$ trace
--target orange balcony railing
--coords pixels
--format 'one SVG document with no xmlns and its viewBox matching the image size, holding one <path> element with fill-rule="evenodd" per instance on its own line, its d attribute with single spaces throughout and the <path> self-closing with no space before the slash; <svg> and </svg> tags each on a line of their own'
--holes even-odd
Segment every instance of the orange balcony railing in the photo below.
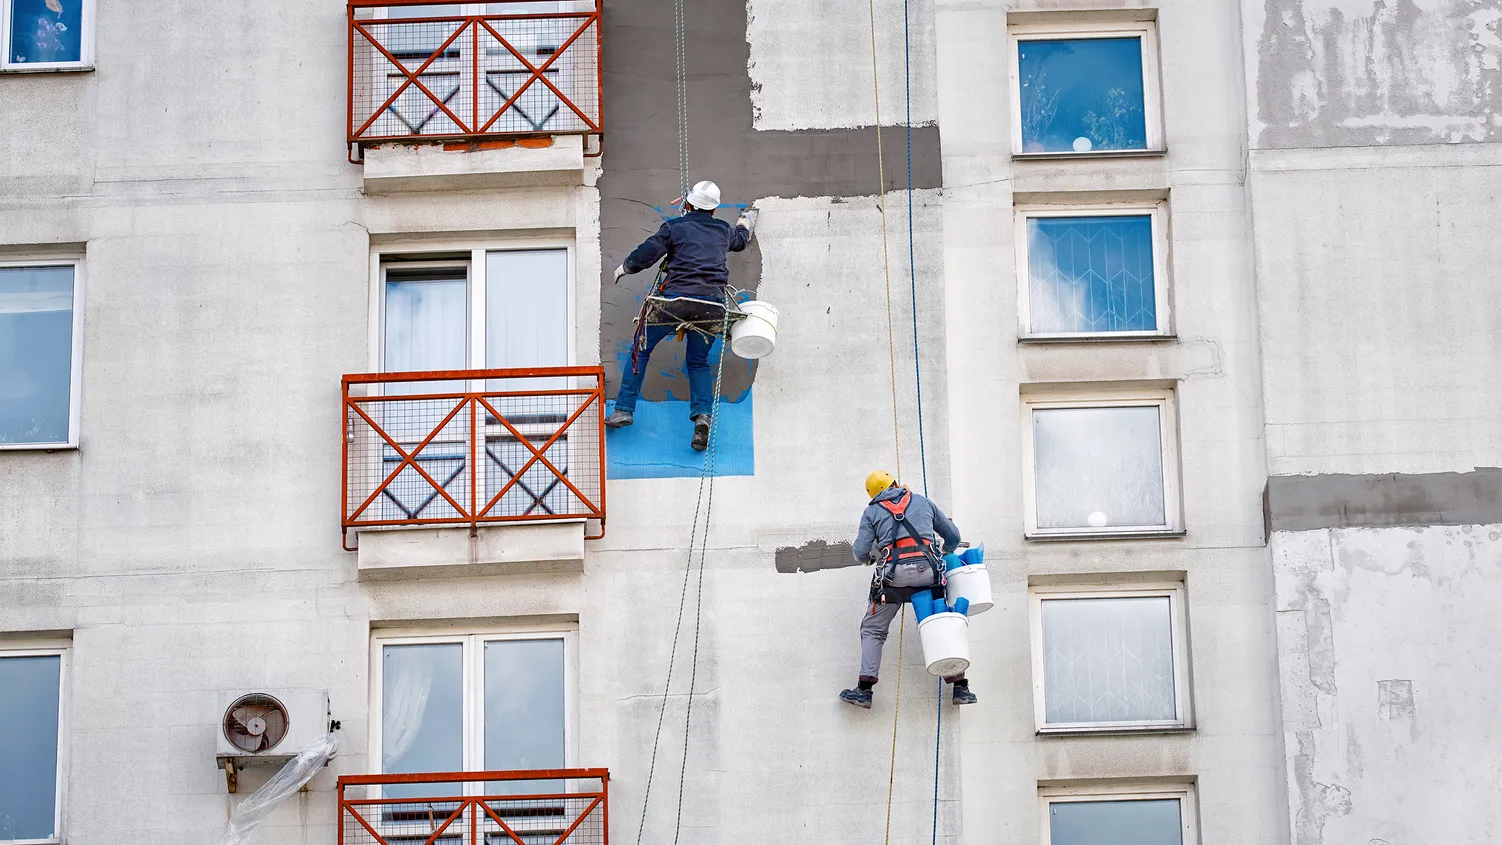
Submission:
<svg viewBox="0 0 1502 845">
<path fill-rule="evenodd" d="M 338 781 L 338 845 L 609 845 L 608 771 L 604 769 L 564 769 L 556 770 L 341 776 Z"/>
<path fill-rule="evenodd" d="M 352 155 L 365 146 L 386 141 L 467 141 L 576 134 L 597 138 L 591 154 L 598 154 L 602 130 L 601 0 L 493 0 L 487 3 L 434 5 L 416 0 L 350 0 L 348 7 L 349 47 L 348 139 Z M 471 14 L 434 14 L 434 8 L 475 12 Z"/>
<path fill-rule="evenodd" d="M 596 524 L 602 537 L 605 522 L 604 373 L 599 366 L 348 375 L 343 378 L 343 528 L 347 550 L 351 530 L 413 526 L 469 525 L 542 520 L 586 520 Z"/>
</svg>

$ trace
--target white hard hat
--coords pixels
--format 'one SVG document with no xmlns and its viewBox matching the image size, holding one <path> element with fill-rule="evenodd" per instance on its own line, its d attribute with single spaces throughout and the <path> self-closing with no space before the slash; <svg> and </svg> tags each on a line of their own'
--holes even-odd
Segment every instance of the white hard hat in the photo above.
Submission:
<svg viewBox="0 0 1502 845">
<path fill-rule="evenodd" d="M 699 210 L 712 211 L 720 204 L 720 189 L 714 182 L 705 180 L 699 182 L 692 187 L 685 198 L 687 202 Z"/>
</svg>

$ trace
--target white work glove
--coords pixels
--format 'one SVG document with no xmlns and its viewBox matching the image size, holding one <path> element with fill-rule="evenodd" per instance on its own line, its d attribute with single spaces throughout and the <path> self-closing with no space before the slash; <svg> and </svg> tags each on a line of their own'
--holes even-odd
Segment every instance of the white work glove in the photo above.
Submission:
<svg viewBox="0 0 1502 845">
<path fill-rule="evenodd" d="M 614 271 L 614 283 L 618 284 L 621 279 L 628 274 L 623 264 Z"/>
<path fill-rule="evenodd" d="M 746 228 L 748 232 L 754 234 L 754 230 L 759 212 L 754 208 L 746 208 L 740 215 L 737 221 L 737 226 L 742 226 Z"/>
</svg>

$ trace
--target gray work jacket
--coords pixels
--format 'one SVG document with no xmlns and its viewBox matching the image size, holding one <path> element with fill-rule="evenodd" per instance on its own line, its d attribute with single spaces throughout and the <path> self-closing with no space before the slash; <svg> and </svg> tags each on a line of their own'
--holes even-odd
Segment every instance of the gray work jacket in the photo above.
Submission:
<svg viewBox="0 0 1502 845">
<path fill-rule="evenodd" d="M 864 564 L 874 556 L 879 558 L 881 550 L 894 544 L 898 538 L 907 536 L 890 512 L 876 503 L 883 501 L 897 501 L 909 490 L 902 487 L 891 487 L 877 495 L 868 506 L 862 515 L 857 537 L 853 545 L 853 556 L 856 561 Z M 942 538 L 946 551 L 952 551 L 962 542 L 958 528 L 932 501 L 913 492 L 904 517 L 921 538 Z"/>
</svg>

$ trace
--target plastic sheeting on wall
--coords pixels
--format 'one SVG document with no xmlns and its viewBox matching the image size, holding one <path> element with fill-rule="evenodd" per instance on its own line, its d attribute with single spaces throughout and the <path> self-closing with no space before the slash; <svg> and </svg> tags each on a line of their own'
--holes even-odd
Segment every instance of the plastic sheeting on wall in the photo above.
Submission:
<svg viewBox="0 0 1502 845">
<path fill-rule="evenodd" d="M 336 753 L 339 744 L 337 732 L 330 732 L 323 739 L 304 748 L 261 787 L 244 800 L 231 814 L 221 845 L 244 845 L 255 828 L 265 821 L 278 804 L 299 791 Z"/>
</svg>

